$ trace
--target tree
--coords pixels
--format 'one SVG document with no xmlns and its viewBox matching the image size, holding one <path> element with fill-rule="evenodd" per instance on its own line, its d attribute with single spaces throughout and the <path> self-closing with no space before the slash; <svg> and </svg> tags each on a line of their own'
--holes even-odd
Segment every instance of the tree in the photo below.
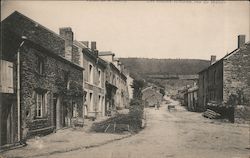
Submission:
<svg viewBox="0 0 250 158">
<path fill-rule="evenodd" d="M 146 84 L 144 80 L 134 80 L 132 86 L 130 87 L 134 88 L 133 94 L 133 98 L 136 99 L 141 99 L 142 95 L 142 92 L 141 92 L 143 88 Z"/>
</svg>

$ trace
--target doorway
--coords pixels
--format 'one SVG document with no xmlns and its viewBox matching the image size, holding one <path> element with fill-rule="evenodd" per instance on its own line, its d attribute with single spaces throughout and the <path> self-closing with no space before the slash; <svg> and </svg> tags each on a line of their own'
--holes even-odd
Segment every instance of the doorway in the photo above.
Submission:
<svg viewBox="0 0 250 158">
<path fill-rule="evenodd" d="M 56 130 L 58 127 L 57 126 L 57 122 L 56 124 L 57 120 L 57 110 L 58 98 L 57 94 L 53 94 L 53 127 L 54 125 Z"/>
<path fill-rule="evenodd" d="M 17 125 L 14 123 L 17 122 L 13 119 L 17 118 L 14 116 L 16 115 L 15 108 L 17 108 L 15 99 L 8 97 L 2 97 L 1 110 L 1 115 L 0 122 L 1 120 L 0 127 L 1 132 L 0 139 L 0 146 L 8 144 L 11 144 L 15 142 L 15 137 L 17 133 Z"/>
</svg>

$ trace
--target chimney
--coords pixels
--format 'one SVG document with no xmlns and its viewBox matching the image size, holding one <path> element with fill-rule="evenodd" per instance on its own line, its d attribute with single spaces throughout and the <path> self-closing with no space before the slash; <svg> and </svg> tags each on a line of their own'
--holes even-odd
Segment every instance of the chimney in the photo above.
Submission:
<svg viewBox="0 0 250 158">
<path fill-rule="evenodd" d="M 81 41 L 82 44 L 89 48 L 89 41 Z"/>
<path fill-rule="evenodd" d="M 91 41 L 91 50 L 94 51 L 96 50 L 96 41 Z"/>
<path fill-rule="evenodd" d="M 216 56 L 215 55 L 211 55 L 210 65 L 214 64 L 216 61 Z"/>
<path fill-rule="evenodd" d="M 72 59 L 72 54 L 73 38 L 73 33 L 71 28 L 69 27 L 63 27 L 65 28 L 60 28 L 59 31 L 60 36 L 65 39 L 65 58 L 71 61 Z"/>
<path fill-rule="evenodd" d="M 245 42 L 245 35 L 238 35 L 238 48 L 242 48 L 240 47 L 244 46 Z"/>
</svg>

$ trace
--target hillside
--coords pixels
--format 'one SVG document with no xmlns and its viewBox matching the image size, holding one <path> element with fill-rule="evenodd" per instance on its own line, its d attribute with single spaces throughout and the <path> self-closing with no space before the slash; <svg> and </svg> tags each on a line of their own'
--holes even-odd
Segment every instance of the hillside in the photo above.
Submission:
<svg viewBox="0 0 250 158">
<path fill-rule="evenodd" d="M 120 60 L 130 72 L 132 76 L 136 78 L 141 77 L 148 75 L 160 74 L 165 75 L 172 75 L 170 74 L 179 75 L 191 75 L 196 74 L 203 69 L 209 66 L 209 61 L 205 60 L 193 59 L 158 59 L 138 58 L 119 58 Z"/>
</svg>

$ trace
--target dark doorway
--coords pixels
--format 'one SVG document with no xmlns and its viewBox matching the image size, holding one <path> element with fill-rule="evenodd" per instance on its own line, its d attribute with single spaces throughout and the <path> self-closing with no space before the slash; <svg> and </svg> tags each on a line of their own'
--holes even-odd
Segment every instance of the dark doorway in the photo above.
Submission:
<svg viewBox="0 0 250 158">
<path fill-rule="evenodd" d="M 1 132 L 0 144 L 1 146 L 7 144 L 11 144 L 15 142 L 15 136 L 17 133 L 17 128 L 15 123 L 16 121 L 14 120 L 16 115 L 16 103 L 15 99 L 8 97 L 2 97 L 1 110 L 1 126 L 0 128 Z"/>
<path fill-rule="evenodd" d="M 57 94 L 53 94 L 53 126 L 57 127 L 56 126 L 56 124 L 57 118 L 56 120 L 57 116 L 57 108 L 58 98 Z"/>
</svg>

